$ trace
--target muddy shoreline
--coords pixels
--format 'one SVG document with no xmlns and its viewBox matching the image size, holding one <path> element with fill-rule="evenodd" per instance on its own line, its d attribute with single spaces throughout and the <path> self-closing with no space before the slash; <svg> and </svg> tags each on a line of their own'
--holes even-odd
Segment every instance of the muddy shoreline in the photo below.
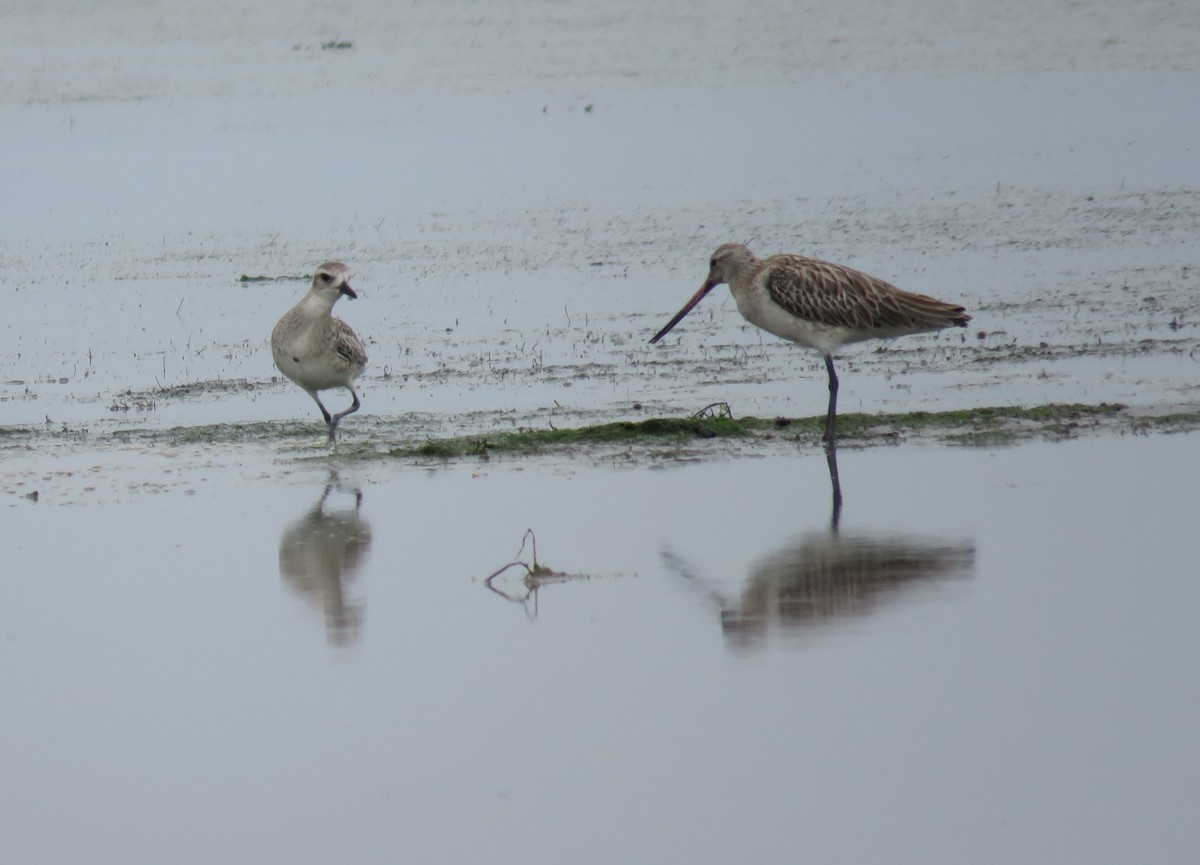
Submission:
<svg viewBox="0 0 1200 865">
<path fill-rule="evenodd" d="M 160 428 L 132 425 L 56 425 L 0 427 L 0 453 L 18 456 L 58 452 L 95 453 L 115 448 L 129 452 L 198 447 L 228 451 L 226 457 L 236 459 L 239 448 L 273 451 L 275 460 L 328 460 L 345 466 L 393 459 L 419 464 L 439 461 L 543 458 L 608 462 L 615 458 L 629 465 L 647 461 L 712 459 L 820 449 L 824 416 L 759 418 L 735 416 L 727 403 L 720 403 L 683 417 L 642 417 L 577 426 L 562 425 L 549 416 L 539 428 L 513 424 L 511 417 L 480 416 L 456 419 L 411 417 L 389 419 L 364 416 L 351 419 L 335 454 L 316 442 L 323 441 L 317 424 L 300 421 L 236 423 Z M 1132 410 L 1126 405 L 1053 404 L 1031 408 L 991 407 L 940 412 L 921 411 L 898 414 L 839 414 L 839 446 L 849 450 L 922 442 L 981 447 L 1004 447 L 1030 441 L 1066 441 L 1088 436 L 1188 433 L 1200 428 L 1200 410 Z M 469 422 L 474 432 L 445 436 L 446 429 Z"/>
</svg>

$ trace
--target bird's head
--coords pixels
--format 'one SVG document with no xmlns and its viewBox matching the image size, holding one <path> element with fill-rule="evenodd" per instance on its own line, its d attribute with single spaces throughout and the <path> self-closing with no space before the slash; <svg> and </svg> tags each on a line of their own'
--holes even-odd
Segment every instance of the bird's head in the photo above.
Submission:
<svg viewBox="0 0 1200 865">
<path fill-rule="evenodd" d="M 730 282 L 737 278 L 738 274 L 753 267 L 757 259 L 747 246 L 737 243 L 728 243 L 720 246 L 714 251 L 710 259 L 710 268 L 708 278 L 705 284 L 709 290 L 717 285 Z"/>
<path fill-rule="evenodd" d="M 312 291 L 319 296 L 328 298 L 331 306 L 342 294 L 352 299 L 357 299 L 357 294 L 351 287 L 348 281 L 351 271 L 347 265 L 337 261 L 327 261 L 318 267 L 313 275 Z"/>
<path fill-rule="evenodd" d="M 709 273 L 707 279 L 700 288 L 678 313 L 649 341 L 653 344 L 657 342 L 664 336 L 704 298 L 712 289 L 721 284 L 728 283 L 737 278 L 739 274 L 753 267 L 756 261 L 754 254 L 743 244 L 730 243 L 718 247 L 711 256 Z"/>
</svg>

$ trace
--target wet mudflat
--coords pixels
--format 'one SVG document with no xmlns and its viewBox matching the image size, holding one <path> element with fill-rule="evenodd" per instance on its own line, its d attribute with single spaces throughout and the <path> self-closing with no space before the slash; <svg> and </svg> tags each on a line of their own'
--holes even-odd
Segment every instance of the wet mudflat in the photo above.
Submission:
<svg viewBox="0 0 1200 865">
<path fill-rule="evenodd" d="M 362 298 L 337 310 L 363 335 L 372 360 L 361 386 L 373 416 L 425 418 L 434 434 L 486 431 L 498 424 L 568 426 L 626 418 L 636 405 L 668 415 L 727 400 L 741 416 L 808 415 L 821 400 L 821 362 L 746 325 L 721 288 L 659 347 L 646 340 L 699 284 L 716 244 L 743 239 L 762 255 L 787 250 L 851 264 L 906 288 L 962 303 L 976 316 L 969 331 L 863 347 L 842 358 L 842 411 L 890 411 L 1053 402 L 1115 402 L 1159 408 L 1197 402 L 1196 234 L 1200 227 L 1200 120 L 1192 109 L 1195 24 L 1168 3 L 1146 18 L 1111 1 L 1056 20 L 1032 2 L 1003 15 L 981 8 L 959 20 L 931 2 L 906 3 L 900 20 L 808 10 L 802 37 L 779 25 L 797 15 L 789 4 L 668 4 L 648 22 L 640 6 L 568 4 L 550 21 L 531 3 L 502 4 L 505 14 L 456 3 L 412 11 L 367 2 L 311 17 L 227 9 L 202 22 L 166 3 L 158 17 L 118 5 L 59 15 L 50 5 L 14 13 L 0 116 L 0 142 L 21 170 L 11 181 L 24 206 L 0 212 L 0 252 L 5 262 L 0 391 L 3 425 L 72 424 L 91 429 L 266 420 L 311 412 L 302 394 L 274 374 L 265 337 L 323 258 L 347 260 Z"/>
<path fill-rule="evenodd" d="M 829 862 L 1192 861 L 1197 755 L 1195 523 L 1200 354 L 1197 23 L 1184 4 L 1093 2 L 1073 6 L 847 2 L 799 11 L 792 3 L 534 4 L 387 4 L 367 1 L 296 11 L 293 5 L 37 4 L 4 12 L 0 130 L 11 206 L 0 210 L 0 503 L 4 561 L 0 583 L 1 852 L 17 861 L 789 861 L 803 855 Z M 720 288 L 658 347 L 645 343 L 702 280 L 712 248 L 727 240 L 840 261 L 970 309 L 970 330 L 850 349 L 840 361 L 845 511 L 831 534 L 828 478 L 810 423 L 825 401 L 822 362 L 747 326 Z M 337 307 L 368 345 L 363 411 L 342 423 L 343 450 L 330 458 L 312 402 L 272 369 L 267 334 L 325 258 L 349 262 L 361 300 Z M 663 439 L 710 405 L 753 435 Z M 507 437 L 587 427 L 583 443 L 507 449 Z M 625 423 L 639 431 L 621 442 L 595 434 Z"/>
</svg>

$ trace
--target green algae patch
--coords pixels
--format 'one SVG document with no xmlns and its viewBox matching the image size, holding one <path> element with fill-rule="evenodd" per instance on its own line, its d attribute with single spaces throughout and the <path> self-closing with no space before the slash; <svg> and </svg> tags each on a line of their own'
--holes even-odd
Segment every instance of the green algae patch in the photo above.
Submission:
<svg viewBox="0 0 1200 865">
<path fill-rule="evenodd" d="M 1200 412 L 1183 412 L 1164 415 L 1133 418 L 1133 432 L 1154 432 L 1171 433 L 1188 432 L 1200 428 Z"/>
<path fill-rule="evenodd" d="M 490 435 L 475 435 L 425 441 L 386 449 L 385 456 L 402 459 L 446 459 L 551 453 L 596 452 L 597 448 L 622 448 L 648 456 L 700 456 L 722 452 L 721 441 L 709 446 L 707 440 L 722 440 L 744 450 L 784 443 L 803 446 L 821 445 L 825 416 L 794 418 L 733 417 L 731 412 L 712 416 L 702 412 L 689 417 L 620 421 L 568 429 L 527 429 Z M 1029 407 L 989 407 L 941 412 L 922 411 L 888 414 L 852 413 L 838 416 L 838 441 L 848 446 L 866 447 L 925 439 L 966 446 L 1003 447 L 1034 439 L 1058 440 L 1089 432 L 1189 431 L 1200 427 L 1200 412 L 1147 417 L 1132 417 L 1121 404 L 1057 404 Z"/>
<path fill-rule="evenodd" d="M 446 416 L 356 417 L 341 426 L 336 458 L 340 462 L 365 462 L 392 459 L 426 462 L 551 455 L 592 459 L 619 459 L 626 462 L 705 459 L 760 453 L 773 448 L 820 448 L 825 416 L 760 418 L 735 416 L 723 403 L 719 412 L 710 406 L 690 416 L 608 421 L 566 429 L 554 426 L 487 431 L 488 426 L 511 424 L 512 413 L 471 415 L 470 426 L 485 431 L 442 438 L 434 430 L 445 428 Z M 1095 434 L 1138 435 L 1184 433 L 1200 429 L 1200 410 L 1156 414 L 1131 412 L 1123 405 L 1101 403 L 987 407 L 940 412 L 922 411 L 886 414 L 849 413 L 838 417 L 838 444 L 854 448 L 893 445 L 906 441 L 928 441 L 967 447 L 1007 447 L 1034 440 L 1059 441 Z M 0 428 L 0 450 L 12 454 L 85 447 L 197 448 L 251 446 L 269 449 L 288 459 L 324 459 L 330 455 L 323 422 L 308 419 L 180 426 L 164 429 L 135 423 L 72 425 L 55 423 Z"/>
<path fill-rule="evenodd" d="M 838 441 L 858 439 L 869 441 L 887 432 L 919 435 L 924 434 L 947 438 L 998 435 L 1002 438 L 1011 437 L 1016 440 L 1023 438 L 1018 427 L 1041 431 L 1072 424 L 1106 422 L 1117 417 L 1125 418 L 1126 405 L 1101 403 L 1097 405 L 1081 404 L 1055 404 L 1027 407 L 1010 406 L 977 408 L 940 412 L 918 411 L 894 414 L 850 414 L 837 416 Z M 824 420 L 823 416 L 798 422 L 819 424 L 823 430 Z"/>
<path fill-rule="evenodd" d="M 466 436 L 447 439 L 427 440 L 419 445 L 395 447 L 386 452 L 388 456 L 397 458 L 416 457 L 451 458 L 491 454 L 529 454 L 600 445 L 691 443 L 703 439 L 748 437 L 761 422 L 754 419 L 736 419 L 725 417 L 705 418 L 689 417 L 685 418 L 653 418 L 640 421 L 618 421 L 576 428 L 535 430 L 528 429 L 483 436 Z"/>
<path fill-rule="evenodd" d="M 238 282 L 243 284 L 288 281 L 304 281 L 312 279 L 311 275 L 291 274 L 279 275 L 243 274 L 239 277 Z"/>
<path fill-rule="evenodd" d="M 419 444 L 390 448 L 385 454 L 392 458 L 441 459 L 593 451 L 599 446 L 623 446 L 629 449 L 642 448 L 645 455 L 701 456 L 721 450 L 706 445 L 706 439 L 733 441 L 743 450 L 783 443 L 804 446 L 821 445 L 825 416 L 794 418 L 734 418 L 731 413 L 717 416 L 693 416 L 681 418 L 653 418 L 638 422 L 620 421 L 569 429 L 528 429 L 491 435 L 427 440 Z M 1200 428 L 1200 412 L 1155 416 L 1130 416 L 1123 404 L 1054 404 L 1029 407 L 1005 406 L 937 412 L 922 411 L 887 414 L 852 413 L 838 416 L 838 442 L 849 446 L 866 447 L 923 439 L 973 447 L 1004 447 L 1031 440 L 1060 440 L 1091 432 L 1142 433 L 1152 431 L 1181 432 Z"/>
</svg>

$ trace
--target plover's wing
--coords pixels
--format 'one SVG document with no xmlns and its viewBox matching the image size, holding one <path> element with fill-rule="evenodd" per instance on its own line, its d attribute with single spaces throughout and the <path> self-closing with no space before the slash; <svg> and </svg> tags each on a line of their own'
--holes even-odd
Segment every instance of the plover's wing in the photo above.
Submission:
<svg viewBox="0 0 1200 865">
<path fill-rule="evenodd" d="M 361 369 L 367 365 L 368 358 L 362 343 L 351 327 L 340 319 L 334 318 L 332 322 L 333 347 L 336 352 L 348 365 Z"/>
</svg>

